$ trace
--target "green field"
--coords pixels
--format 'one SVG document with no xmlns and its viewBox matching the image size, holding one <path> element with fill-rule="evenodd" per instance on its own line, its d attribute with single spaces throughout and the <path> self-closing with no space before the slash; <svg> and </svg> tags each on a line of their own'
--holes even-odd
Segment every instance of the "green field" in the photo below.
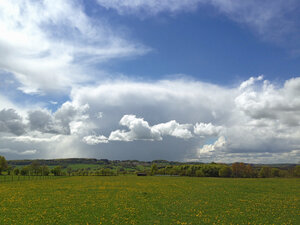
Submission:
<svg viewBox="0 0 300 225">
<path fill-rule="evenodd" d="M 211 178 L 167 177 L 144 177 L 130 176 L 96 177 L 90 176 L 88 177 L 68 177 L 57 179 L 35 180 L 7 182 L 0 183 L 0 224 L 145 224 L 231 224 L 300 224 L 300 179 L 233 179 Z"/>
</svg>

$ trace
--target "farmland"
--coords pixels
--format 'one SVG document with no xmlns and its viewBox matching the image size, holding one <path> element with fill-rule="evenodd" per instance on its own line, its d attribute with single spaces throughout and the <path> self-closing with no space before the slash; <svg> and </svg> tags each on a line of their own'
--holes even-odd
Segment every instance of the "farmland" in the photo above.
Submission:
<svg viewBox="0 0 300 225">
<path fill-rule="evenodd" d="M 278 178 L 262 179 L 237 179 L 157 176 L 144 177 L 130 176 L 109 176 L 105 177 L 91 176 L 76 176 L 56 179 L 34 180 L 26 180 L 0 183 L 0 224 L 201 224 L 205 223 L 212 224 L 300 224 L 300 179 L 282 179 Z"/>
</svg>

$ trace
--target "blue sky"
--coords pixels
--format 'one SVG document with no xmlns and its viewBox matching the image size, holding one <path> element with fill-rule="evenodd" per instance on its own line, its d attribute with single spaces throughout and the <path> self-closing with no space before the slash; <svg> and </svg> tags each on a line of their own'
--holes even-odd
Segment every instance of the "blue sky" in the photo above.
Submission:
<svg viewBox="0 0 300 225">
<path fill-rule="evenodd" d="M 10 159 L 29 158 L 94 157 L 98 158 L 151 160 L 162 159 L 183 161 L 254 162 L 299 162 L 300 158 L 300 65 L 300 25 L 299 21 L 300 3 L 295 0 L 252 1 L 230 0 L 193 0 L 189 1 L 169 0 L 163 1 L 151 0 L 109 0 L 74 1 L 68 0 L 46 1 L 21 0 L 0 3 L 0 153 Z"/>
<path fill-rule="evenodd" d="M 153 49 L 150 53 L 137 59 L 131 59 L 121 62 L 112 63 L 108 68 L 114 71 L 116 70 L 134 76 L 141 76 L 150 79 L 159 79 L 168 75 L 175 74 L 187 74 L 197 79 L 215 83 L 229 85 L 241 80 L 246 79 L 250 76 L 262 73 L 266 75 L 269 80 L 278 80 L 287 79 L 299 74 L 299 56 L 292 56 L 287 49 L 269 43 L 258 38 L 255 33 L 243 26 L 230 20 L 224 16 L 210 15 L 204 10 L 198 10 L 195 12 L 189 13 L 185 13 L 171 17 L 167 15 L 159 15 L 156 19 L 151 18 L 139 19 L 131 15 L 119 17 L 116 13 L 110 12 L 118 19 L 113 19 L 114 23 L 127 26 L 131 35 Z"/>
</svg>

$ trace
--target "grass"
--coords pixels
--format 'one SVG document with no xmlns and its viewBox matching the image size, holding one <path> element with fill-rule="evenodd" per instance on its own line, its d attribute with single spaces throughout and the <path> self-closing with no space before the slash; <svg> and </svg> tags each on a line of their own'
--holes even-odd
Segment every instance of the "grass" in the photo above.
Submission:
<svg viewBox="0 0 300 225">
<path fill-rule="evenodd" d="M 23 181 L 27 181 L 32 180 L 32 181 L 36 180 L 40 180 L 53 179 L 60 178 L 62 177 L 48 176 L 22 176 L 18 175 L 20 176 L 13 175 L 15 176 L 9 175 L 1 175 L 0 178 L 0 184 L 4 183 L 5 182 L 12 182 Z"/>
<path fill-rule="evenodd" d="M 119 176 L 115 177 L 69 177 L 60 179 L 36 180 L 17 182 L 5 182 L 0 184 L 0 224 L 206 224 L 300 224 L 300 207 L 299 203 L 300 193 L 300 179 L 233 179 L 211 178 L 167 177 L 152 177 Z"/>
</svg>

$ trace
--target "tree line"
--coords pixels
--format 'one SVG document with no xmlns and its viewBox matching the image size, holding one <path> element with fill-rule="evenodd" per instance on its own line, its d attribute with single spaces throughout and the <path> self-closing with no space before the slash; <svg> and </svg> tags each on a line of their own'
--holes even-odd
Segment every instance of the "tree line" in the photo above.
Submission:
<svg viewBox="0 0 300 225">
<path fill-rule="evenodd" d="M 158 167 L 156 163 L 152 164 L 150 172 L 151 175 L 174 175 L 179 176 L 202 177 L 222 177 L 245 178 L 260 178 L 283 177 L 300 177 L 300 165 L 297 165 L 293 168 L 285 169 L 281 169 L 269 166 L 255 167 L 249 164 L 247 164 L 240 162 L 238 162 L 231 165 L 213 163 L 209 164 L 195 165 L 184 165 L 174 166 L 170 165 L 163 167 Z"/>
<path fill-rule="evenodd" d="M 264 166 L 247 164 L 239 162 L 228 165 L 219 163 L 201 164 L 191 163 L 187 164 L 174 162 L 170 163 L 164 160 L 156 160 L 149 164 L 141 161 L 142 165 L 136 160 L 119 161 L 99 160 L 97 161 L 105 164 L 100 168 L 83 168 L 73 169 L 68 165 L 52 165 L 54 160 L 51 160 L 51 169 L 46 164 L 40 164 L 46 161 L 42 160 L 27 160 L 21 161 L 22 163 L 26 161 L 26 163 L 31 162 L 30 164 L 26 164 L 22 166 L 9 165 L 4 156 L 0 156 L 0 175 L 5 171 L 7 175 L 36 176 L 46 176 L 50 175 L 59 176 L 112 176 L 126 174 L 144 173 L 146 175 L 171 175 L 180 176 L 203 177 L 222 177 L 245 178 L 257 178 L 280 177 L 300 177 L 300 165 L 283 167 Z M 59 161 L 64 162 L 68 161 L 77 163 L 80 161 L 84 162 L 91 161 L 95 162 L 95 159 L 68 159 Z"/>
</svg>

